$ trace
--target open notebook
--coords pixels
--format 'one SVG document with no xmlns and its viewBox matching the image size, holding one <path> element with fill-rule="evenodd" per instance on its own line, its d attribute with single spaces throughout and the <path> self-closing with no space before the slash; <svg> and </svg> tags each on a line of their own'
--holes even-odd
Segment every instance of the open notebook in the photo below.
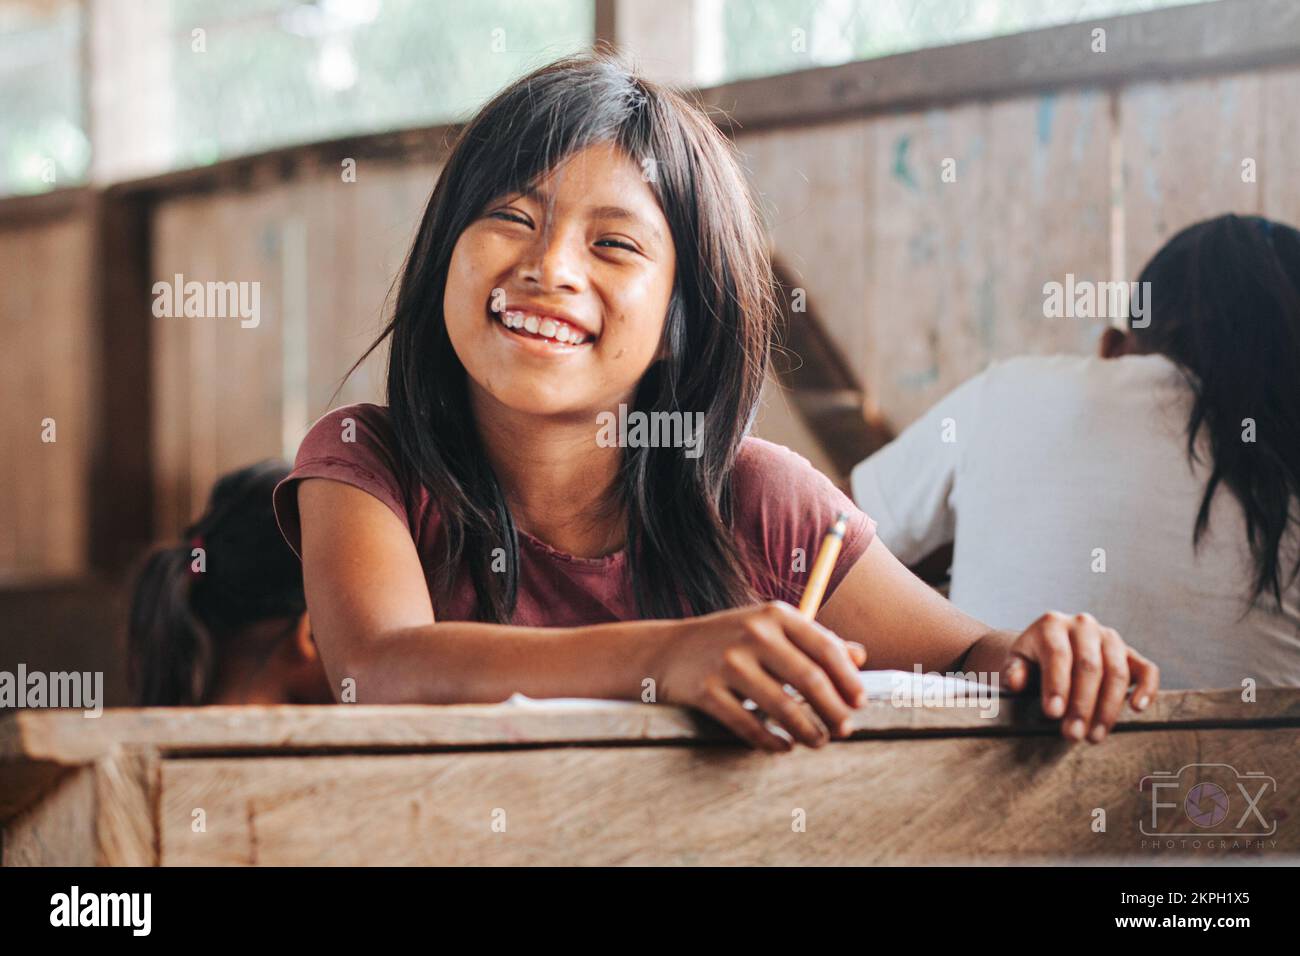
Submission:
<svg viewBox="0 0 1300 956">
<path fill-rule="evenodd" d="M 951 706 L 954 700 L 974 701 L 989 700 L 998 696 L 999 688 L 996 678 L 989 683 L 979 683 L 961 678 L 934 673 L 926 674 L 896 670 L 869 670 L 859 672 L 859 678 L 868 695 L 868 701 L 892 702 L 900 706 L 922 706 L 933 703 Z M 641 706 L 639 702 L 581 698 L 561 698 L 535 699 L 516 693 L 504 702 L 509 705 L 548 708 Z M 787 685 L 787 691 L 793 690 Z"/>
</svg>

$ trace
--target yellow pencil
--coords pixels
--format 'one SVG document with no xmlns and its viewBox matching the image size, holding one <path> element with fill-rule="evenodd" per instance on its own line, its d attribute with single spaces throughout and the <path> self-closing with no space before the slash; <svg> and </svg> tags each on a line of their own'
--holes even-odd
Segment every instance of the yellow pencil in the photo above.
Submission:
<svg viewBox="0 0 1300 956">
<path fill-rule="evenodd" d="M 798 610 L 810 619 L 814 618 L 819 610 L 831 574 L 840 552 L 847 523 L 847 513 L 839 512 L 831 529 L 824 537 L 810 574 L 809 581 L 802 596 Z"/>
</svg>

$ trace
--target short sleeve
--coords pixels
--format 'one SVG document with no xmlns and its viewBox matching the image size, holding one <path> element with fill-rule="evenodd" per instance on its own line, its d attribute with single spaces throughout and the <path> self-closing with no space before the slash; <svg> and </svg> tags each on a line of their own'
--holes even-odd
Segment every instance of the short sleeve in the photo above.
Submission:
<svg viewBox="0 0 1300 956">
<path fill-rule="evenodd" d="M 760 562 L 758 588 L 768 598 L 798 604 L 822 541 L 841 511 L 848 516 L 846 533 L 822 603 L 827 602 L 845 576 L 869 546 L 875 534 L 876 523 L 805 458 L 787 447 L 751 436 L 744 441 L 737 462 L 734 483 L 737 530 L 751 543 L 751 559 Z"/>
<path fill-rule="evenodd" d="M 978 401 L 987 372 L 980 374 L 952 391 L 884 448 L 857 465 L 851 473 L 851 488 L 856 503 L 877 517 L 881 540 L 902 563 L 912 566 L 954 539 L 956 517 L 951 501 L 964 442 L 969 442 L 978 420 Z"/>
<path fill-rule="evenodd" d="M 412 525 L 401 483 L 394 439 L 386 408 L 369 404 L 358 404 L 335 409 L 318 420 L 310 429 L 300 445 L 292 471 L 275 489 L 273 498 L 277 521 L 284 538 L 296 554 L 301 558 L 301 529 L 297 491 L 297 484 L 307 478 L 327 478 L 359 488 L 381 501 L 410 529 Z"/>
</svg>

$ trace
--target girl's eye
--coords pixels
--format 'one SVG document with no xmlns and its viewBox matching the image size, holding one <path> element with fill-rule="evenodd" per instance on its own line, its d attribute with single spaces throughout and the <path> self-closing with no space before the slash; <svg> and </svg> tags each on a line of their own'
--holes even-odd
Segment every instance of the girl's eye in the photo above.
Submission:
<svg viewBox="0 0 1300 956">
<path fill-rule="evenodd" d="M 526 226 L 531 226 L 530 220 L 519 214 L 508 210 L 498 210 L 488 214 L 488 218 L 496 218 L 506 221 L 517 223 Z M 640 252 L 637 247 L 627 242 L 611 238 L 596 241 L 596 245 L 609 244 L 609 246 L 635 253 Z"/>
</svg>

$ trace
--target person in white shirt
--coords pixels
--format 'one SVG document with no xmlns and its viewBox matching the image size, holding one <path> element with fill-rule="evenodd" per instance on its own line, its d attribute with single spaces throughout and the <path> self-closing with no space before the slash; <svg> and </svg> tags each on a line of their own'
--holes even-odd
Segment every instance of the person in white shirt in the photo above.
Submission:
<svg viewBox="0 0 1300 956">
<path fill-rule="evenodd" d="M 880 539 L 905 563 L 913 566 L 952 544 L 950 601 L 993 627 L 1021 628 L 1045 607 L 1088 607 L 1160 667 L 1166 688 L 1300 686 L 1300 294 L 1300 232 L 1269 220 L 1228 215 L 1187 227 L 1162 248 L 1141 273 L 1148 302 L 1126 331 L 1108 328 L 1100 343 L 1101 357 L 1027 357 L 998 362 L 957 388 L 889 445 L 854 468 L 850 481 L 855 502 L 876 520 Z"/>
</svg>

